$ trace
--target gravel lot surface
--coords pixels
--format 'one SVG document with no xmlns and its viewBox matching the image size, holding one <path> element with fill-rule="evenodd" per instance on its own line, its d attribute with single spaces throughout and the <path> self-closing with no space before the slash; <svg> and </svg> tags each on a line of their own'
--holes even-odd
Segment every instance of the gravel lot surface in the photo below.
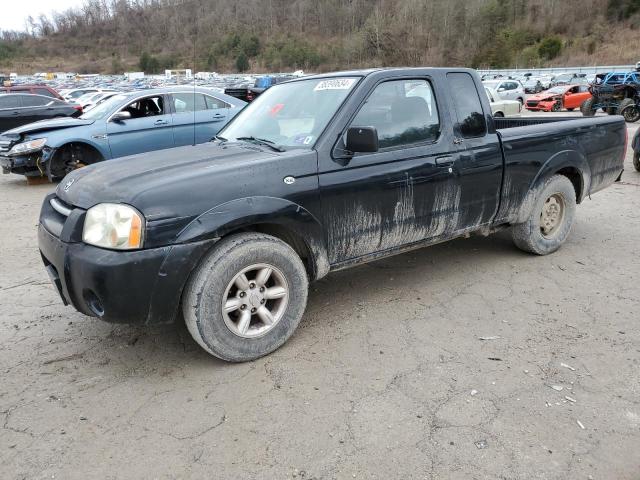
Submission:
<svg viewBox="0 0 640 480">
<path fill-rule="evenodd" d="M 312 286 L 307 314 L 293 338 L 274 354 L 249 364 L 225 364 L 203 353 L 182 325 L 142 328 L 110 325 L 63 307 L 40 262 L 35 233 L 40 204 L 51 185 L 28 186 L 20 175 L 0 176 L 2 251 L 0 258 L 0 479 L 88 478 L 345 479 L 640 479 L 640 198 L 640 173 L 634 172 L 629 153 L 623 181 L 578 206 L 576 226 L 562 250 L 548 257 L 535 257 L 516 250 L 506 231 L 491 237 L 459 240 L 333 274 Z"/>
</svg>

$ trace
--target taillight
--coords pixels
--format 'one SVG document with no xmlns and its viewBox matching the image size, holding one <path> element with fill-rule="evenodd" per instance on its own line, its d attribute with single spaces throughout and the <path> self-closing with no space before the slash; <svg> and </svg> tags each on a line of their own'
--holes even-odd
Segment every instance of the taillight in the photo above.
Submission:
<svg viewBox="0 0 640 480">
<path fill-rule="evenodd" d="M 74 109 L 80 111 L 78 112 L 83 112 L 83 109 L 81 105 L 73 105 L 73 107 Z"/>
</svg>

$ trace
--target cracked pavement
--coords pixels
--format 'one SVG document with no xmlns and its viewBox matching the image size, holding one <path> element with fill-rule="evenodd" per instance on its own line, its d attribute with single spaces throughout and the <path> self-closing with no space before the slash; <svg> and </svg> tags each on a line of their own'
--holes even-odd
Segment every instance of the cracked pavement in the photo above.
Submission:
<svg viewBox="0 0 640 480">
<path fill-rule="evenodd" d="M 640 479 L 640 294 L 640 173 L 634 172 L 629 151 L 623 181 L 578 206 L 577 223 L 566 245 L 557 253 L 543 258 L 525 254 L 514 248 L 507 233 L 455 241 L 336 273 L 312 285 L 307 312 L 294 337 L 274 354 L 249 364 L 226 364 L 202 352 L 182 324 L 147 328 L 111 325 L 84 316 L 62 305 L 40 262 L 35 231 L 41 201 L 52 186 L 28 186 L 20 176 L 0 176 L 0 189 L 3 250 L 0 259 L 0 425 L 0 478 L 5 479 L 84 478 L 387 479 Z M 630 125 L 630 138 L 639 125 Z"/>
</svg>

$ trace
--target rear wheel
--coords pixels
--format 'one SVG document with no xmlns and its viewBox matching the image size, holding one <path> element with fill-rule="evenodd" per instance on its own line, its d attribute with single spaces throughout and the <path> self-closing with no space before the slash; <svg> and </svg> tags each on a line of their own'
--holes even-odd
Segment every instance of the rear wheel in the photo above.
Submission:
<svg viewBox="0 0 640 480">
<path fill-rule="evenodd" d="M 301 319 L 306 306 L 308 283 L 306 271 L 300 258 L 290 246 L 275 237 L 256 233 L 245 233 L 231 236 L 220 241 L 193 273 L 185 288 L 182 305 L 185 322 L 193 338 L 209 353 L 224 360 L 236 362 L 250 361 L 270 353 L 280 347 L 293 333 Z"/>
<path fill-rule="evenodd" d="M 636 171 L 640 172 L 640 152 L 635 152 L 633 158 L 633 164 Z"/>
<path fill-rule="evenodd" d="M 512 229 L 512 235 L 515 245 L 522 250 L 540 255 L 545 255 L 555 252 L 565 241 L 569 234 L 575 218 L 576 200 L 576 194 L 572 183 L 567 177 L 560 175 L 554 175 L 546 181 L 540 189 L 529 217 L 524 223 L 514 225 Z"/>
<path fill-rule="evenodd" d="M 586 100 L 581 104 L 580 109 L 581 113 L 585 116 L 593 116 L 595 115 L 595 111 L 593 108 L 593 104 L 595 103 L 593 98 L 591 98 Z"/>
</svg>

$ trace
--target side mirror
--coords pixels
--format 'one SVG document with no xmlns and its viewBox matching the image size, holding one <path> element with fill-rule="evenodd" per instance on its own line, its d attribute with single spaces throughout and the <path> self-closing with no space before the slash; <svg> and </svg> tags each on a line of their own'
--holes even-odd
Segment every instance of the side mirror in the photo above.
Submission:
<svg viewBox="0 0 640 480">
<path fill-rule="evenodd" d="M 345 147 L 348 151 L 356 153 L 370 153 L 377 152 L 379 148 L 377 129 L 374 127 L 351 127 L 347 130 L 346 139 L 346 143 Z"/>
<path fill-rule="evenodd" d="M 120 111 L 115 114 L 111 117 L 111 121 L 116 122 L 121 122 L 125 120 L 131 119 L 131 113 L 127 111 Z"/>
</svg>

